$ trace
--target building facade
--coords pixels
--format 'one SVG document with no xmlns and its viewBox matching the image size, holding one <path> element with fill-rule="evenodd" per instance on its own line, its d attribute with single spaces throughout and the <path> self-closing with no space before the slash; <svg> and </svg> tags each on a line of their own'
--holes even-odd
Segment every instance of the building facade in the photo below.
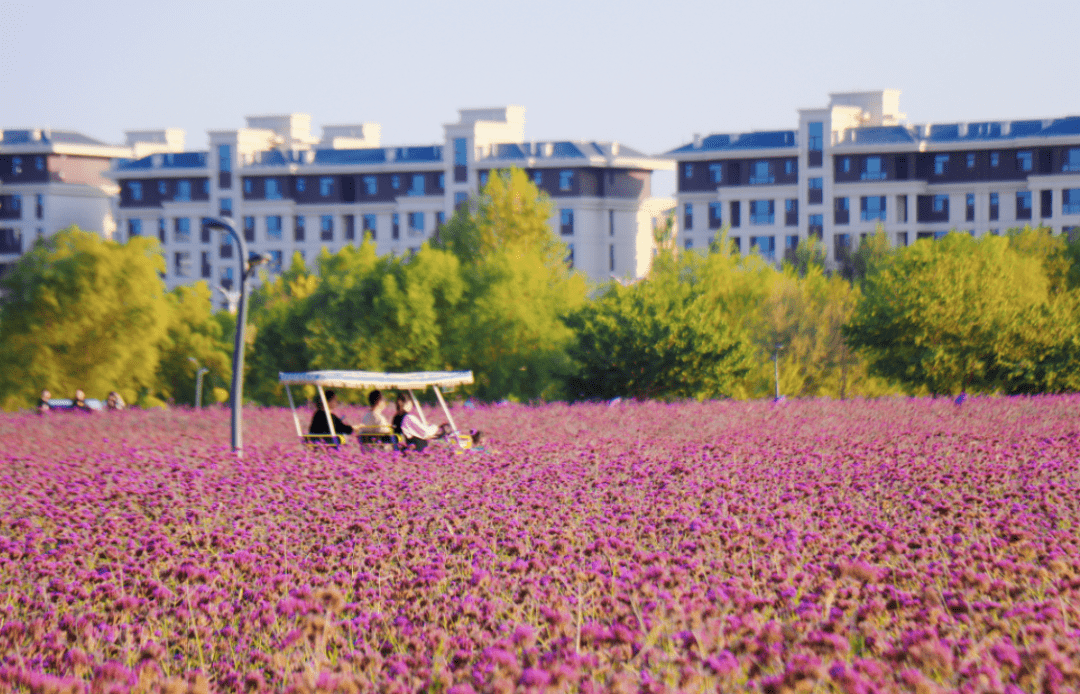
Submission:
<svg viewBox="0 0 1080 694">
<path fill-rule="evenodd" d="M 824 242 L 829 261 L 835 263 L 881 224 L 894 245 L 906 245 L 920 238 L 935 238 L 956 229 L 978 236 L 1024 225 L 1043 225 L 1060 234 L 1080 227 L 1080 116 L 1028 120 L 908 125 L 899 108 L 899 90 L 831 94 L 828 107 L 800 110 L 798 128 L 793 130 L 699 137 L 667 154 L 677 160 L 677 203 L 680 245 L 685 248 L 705 248 L 720 229 L 730 224 L 729 236 L 744 254 L 756 249 L 763 257 L 778 260 L 812 234 Z"/>
<path fill-rule="evenodd" d="M 110 238 L 115 230 L 112 208 L 114 196 L 119 190 L 115 182 L 106 176 L 115 158 L 133 156 L 130 148 L 105 144 L 79 133 L 44 129 L 4 130 L 0 146 L 0 276 L 6 273 L 22 253 L 26 252 L 36 238 L 50 235 L 73 224 Z"/>
<path fill-rule="evenodd" d="M 201 230 L 202 216 L 228 217 L 253 252 L 269 257 L 271 273 L 285 271 L 297 251 L 310 262 L 325 248 L 332 252 L 371 236 L 380 254 L 403 254 L 419 249 L 465 200 L 482 188 L 493 171 L 513 167 L 522 168 L 555 203 L 550 228 L 570 246 L 569 262 L 595 279 L 644 275 L 652 255 L 651 217 L 663 203 L 651 197 L 651 172 L 674 166 L 670 159 L 648 156 L 617 143 L 569 141 L 532 143 L 524 139 L 524 108 L 513 107 L 461 110 L 459 121 L 444 126 L 444 142 L 415 146 L 382 146 L 380 125 L 372 123 L 323 127 L 321 138 L 311 136 L 311 117 L 303 114 L 249 117 L 245 129 L 209 132 L 209 148 L 204 151 L 179 151 L 173 146 L 136 159 L 120 161 L 108 174 L 119 186 L 116 210 L 120 238 L 154 234 L 162 244 L 167 262 L 166 284 L 171 287 L 204 279 L 227 295 L 235 287 L 237 262 L 232 245 L 218 233 Z M 134 149 L 170 141 L 166 131 L 128 132 L 128 145 Z"/>
</svg>

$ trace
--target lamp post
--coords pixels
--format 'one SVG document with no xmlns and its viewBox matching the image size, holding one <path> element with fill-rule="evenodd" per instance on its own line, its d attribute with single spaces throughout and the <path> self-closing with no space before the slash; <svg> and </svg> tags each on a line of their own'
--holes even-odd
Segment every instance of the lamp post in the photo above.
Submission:
<svg viewBox="0 0 1080 694">
<path fill-rule="evenodd" d="M 194 357 L 189 357 L 189 359 L 197 368 L 196 381 L 195 404 L 195 409 L 201 409 L 202 393 L 202 381 L 205 374 L 209 372 L 209 369 L 205 367 L 200 367 L 198 360 Z"/>
<path fill-rule="evenodd" d="M 230 397 L 231 417 L 231 442 L 233 450 L 238 457 L 242 457 L 242 400 L 246 313 L 247 301 L 246 288 L 247 280 L 257 266 L 266 259 L 257 255 L 248 260 L 246 244 L 242 236 L 228 223 L 219 219 L 205 217 L 201 220 L 203 228 L 219 230 L 229 234 L 234 240 L 238 248 L 240 298 L 238 302 Z"/>
</svg>

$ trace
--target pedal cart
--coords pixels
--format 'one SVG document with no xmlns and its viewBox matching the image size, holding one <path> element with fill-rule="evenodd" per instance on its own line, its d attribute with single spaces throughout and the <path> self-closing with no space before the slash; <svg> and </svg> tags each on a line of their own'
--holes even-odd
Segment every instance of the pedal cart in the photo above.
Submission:
<svg viewBox="0 0 1080 694">
<path fill-rule="evenodd" d="M 444 440 L 459 451 L 468 450 L 472 445 L 472 438 L 468 432 L 461 432 L 450 413 L 441 389 L 451 390 L 459 385 L 466 385 L 474 383 L 472 371 L 391 373 L 334 370 L 286 373 L 279 372 L 279 382 L 285 386 L 298 437 L 304 444 L 327 443 L 338 447 L 343 439 L 334 430 L 332 418 L 328 418 L 331 436 L 307 434 L 304 430 L 289 386 L 315 386 L 324 411 L 329 411 L 324 388 L 336 389 L 385 390 L 407 391 L 417 416 L 427 425 L 426 416 L 416 396 L 416 391 L 422 392 L 431 386 L 443 411 L 450 429 Z M 399 443 L 391 427 L 374 427 L 358 426 L 356 430 L 360 445 L 381 445 L 389 440 Z"/>
</svg>

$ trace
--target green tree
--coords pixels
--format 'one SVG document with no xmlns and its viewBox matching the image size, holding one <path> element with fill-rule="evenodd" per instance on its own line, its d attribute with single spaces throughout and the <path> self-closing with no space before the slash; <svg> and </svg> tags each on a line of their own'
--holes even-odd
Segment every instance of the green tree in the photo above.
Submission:
<svg viewBox="0 0 1080 694">
<path fill-rule="evenodd" d="M 159 275 L 165 268 L 156 240 L 137 238 L 123 245 L 104 240 L 100 236 L 71 227 L 37 243 L 20 259 L 12 273 L 3 280 L 4 299 L 0 311 L 0 403 L 6 410 L 29 406 L 43 387 L 64 396 L 81 387 L 89 397 L 103 397 L 115 389 L 129 402 L 150 403 L 156 385 L 161 347 L 169 327 L 170 306 Z"/>
<path fill-rule="evenodd" d="M 1024 324 L 1025 317 L 1047 303 L 1049 283 L 1039 258 L 1015 252 L 1006 238 L 988 236 L 976 241 L 969 234 L 953 233 L 936 242 L 921 241 L 891 256 L 878 271 L 866 277 L 863 297 L 844 333 L 851 346 L 864 352 L 874 374 L 913 388 L 925 387 L 933 394 L 955 393 L 961 390 L 985 392 L 994 390 L 1000 383 L 997 346 L 1000 336 Z"/>
<path fill-rule="evenodd" d="M 222 323 L 213 315 L 211 291 L 205 282 L 200 281 L 192 285 L 180 286 L 166 295 L 169 305 L 169 321 L 167 333 L 162 344 L 156 391 L 160 398 L 184 404 L 195 404 L 195 384 L 197 369 L 201 366 L 210 370 L 204 377 L 204 402 L 212 402 L 213 387 L 227 388 L 231 379 L 231 348 L 225 341 Z"/>
</svg>

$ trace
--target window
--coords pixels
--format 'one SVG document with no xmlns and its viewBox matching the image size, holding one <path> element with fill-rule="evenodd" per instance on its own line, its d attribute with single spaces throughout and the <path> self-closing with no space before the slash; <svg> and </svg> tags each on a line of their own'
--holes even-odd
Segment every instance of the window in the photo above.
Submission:
<svg viewBox="0 0 1080 694">
<path fill-rule="evenodd" d="M 246 242 L 255 242 L 255 218 L 252 216 L 244 216 L 244 237 Z"/>
<path fill-rule="evenodd" d="M 438 211 L 436 214 L 436 228 L 442 227 L 445 223 L 445 213 L 442 211 Z"/>
<path fill-rule="evenodd" d="M 321 215 L 320 220 L 320 240 L 325 241 L 334 241 L 334 234 L 333 215 Z"/>
<path fill-rule="evenodd" d="M 268 253 L 269 262 L 268 263 L 268 272 L 279 274 L 282 272 L 283 258 L 283 254 L 281 250 L 270 250 Z"/>
<path fill-rule="evenodd" d="M 304 216 L 300 215 L 294 217 L 294 242 L 304 242 L 306 239 L 306 221 Z"/>
<path fill-rule="evenodd" d="M 454 164 L 457 166 L 467 166 L 467 161 L 468 147 L 466 138 L 455 138 L 453 142 L 454 152 Z"/>
<path fill-rule="evenodd" d="M 905 223 L 908 221 L 907 200 L 907 195 L 897 195 L 896 200 L 897 222 L 901 223 Z"/>
<path fill-rule="evenodd" d="M 174 219 L 174 242 L 178 243 L 191 241 L 190 226 L 190 219 L 185 217 L 179 217 Z"/>
<path fill-rule="evenodd" d="M 282 217 L 278 215 L 266 216 L 266 229 L 267 239 L 273 241 L 278 241 L 282 240 Z"/>
<path fill-rule="evenodd" d="M 333 177 L 320 177 L 319 182 L 319 193 L 321 197 L 330 197 L 333 189 Z"/>
<path fill-rule="evenodd" d="M 615 245 L 610 243 L 609 248 L 609 272 L 615 272 L 616 267 L 615 258 Z"/>
<path fill-rule="evenodd" d="M 573 177 L 573 171 L 567 170 L 562 170 L 559 175 L 559 186 L 561 191 L 570 191 L 572 187 Z"/>
<path fill-rule="evenodd" d="M 775 200 L 752 200 L 750 203 L 750 223 L 754 225 L 770 225 L 774 223 L 775 204 Z"/>
<path fill-rule="evenodd" d="M 191 256 L 190 252 L 174 252 L 174 262 L 173 273 L 175 277 L 184 278 L 191 276 Z"/>
<path fill-rule="evenodd" d="M 785 226 L 798 226 L 798 199 L 785 199 Z"/>
<path fill-rule="evenodd" d="M 158 183 L 158 194 L 163 197 L 168 196 L 168 185 L 166 181 L 160 180 Z"/>
<path fill-rule="evenodd" d="M 11 171 L 13 175 L 21 175 L 22 171 L 22 161 L 21 157 L 13 157 L 11 161 Z"/>
<path fill-rule="evenodd" d="M 993 168 L 997 168 L 1000 163 L 1000 152 L 994 151 L 990 153 L 990 166 Z"/>
<path fill-rule="evenodd" d="M 219 247 L 219 257 L 223 259 L 228 259 L 233 257 L 233 242 L 230 236 L 225 236 L 222 241 L 221 245 Z"/>
<path fill-rule="evenodd" d="M 693 205 L 687 202 L 684 206 L 684 221 L 683 226 L 684 230 L 691 230 L 693 227 Z"/>
<path fill-rule="evenodd" d="M 823 222 L 824 216 L 821 214 L 812 214 L 808 216 L 808 233 L 810 236 L 814 236 L 820 239 L 823 233 Z"/>
<path fill-rule="evenodd" d="M 426 185 L 425 176 L 422 174 L 414 174 L 412 177 L 412 186 L 408 193 L 410 195 L 424 195 Z"/>
<path fill-rule="evenodd" d="M 799 239 L 798 235 L 786 235 L 785 238 L 785 251 L 793 254 L 795 250 L 797 250 Z"/>
<path fill-rule="evenodd" d="M 758 236 L 750 238 L 750 246 L 751 250 L 756 248 L 762 257 L 771 260 L 775 258 L 775 236 Z"/>
<path fill-rule="evenodd" d="M 143 198 L 143 187 L 141 182 L 137 181 L 129 181 L 127 184 L 130 197 L 132 201 L 141 201 Z"/>
<path fill-rule="evenodd" d="M 834 234 L 834 260 L 840 261 L 848 254 L 851 244 L 851 234 Z"/>
<path fill-rule="evenodd" d="M 932 208 L 934 213 L 948 213 L 948 209 L 949 195 L 938 194 L 940 195 L 934 195 L 932 201 Z"/>
<path fill-rule="evenodd" d="M 441 191 L 445 189 L 445 173 L 438 173 L 438 187 Z"/>
<path fill-rule="evenodd" d="M 839 160 L 839 171 L 843 173 L 849 173 L 851 169 L 851 162 L 850 157 L 844 157 Z"/>
<path fill-rule="evenodd" d="M 227 144 L 223 144 L 218 146 L 219 172 L 231 172 L 231 147 Z"/>
<path fill-rule="evenodd" d="M 343 215 L 344 231 L 344 239 L 347 241 L 355 241 L 355 216 L 351 214 Z"/>
<path fill-rule="evenodd" d="M 709 223 L 708 224 L 710 229 L 719 229 L 722 225 L 722 203 L 718 202 L 710 202 L 708 206 Z"/>
<path fill-rule="evenodd" d="M 210 278 L 212 274 L 211 261 L 211 254 L 207 251 L 201 251 L 201 278 Z"/>
<path fill-rule="evenodd" d="M 808 149 L 812 151 L 821 151 L 823 148 L 823 123 L 819 122 L 812 122 L 808 124 Z"/>
<path fill-rule="evenodd" d="M 966 196 L 966 206 L 965 221 L 974 221 L 975 217 L 975 195 L 969 192 Z"/>
<path fill-rule="evenodd" d="M 688 163 L 684 165 L 684 178 L 689 179 L 693 177 L 693 170 L 694 168 L 693 163 Z"/>
<path fill-rule="evenodd" d="M 994 221 L 999 220 L 999 193 L 994 192 L 989 195 L 989 220 Z"/>
<path fill-rule="evenodd" d="M 253 192 L 253 184 L 251 178 L 245 178 L 243 183 L 243 187 L 245 195 L 251 195 Z"/>
<path fill-rule="evenodd" d="M 166 243 L 166 222 L 164 218 L 158 218 L 158 236 L 159 240 L 162 244 Z"/>
<path fill-rule="evenodd" d="M 479 185 L 481 190 L 486 187 L 488 180 L 489 171 L 480 171 L 478 175 Z"/>
<path fill-rule="evenodd" d="M 784 168 L 786 176 L 790 176 L 794 174 L 795 170 L 795 166 L 796 162 L 792 159 L 788 159 L 784 161 Z"/>
<path fill-rule="evenodd" d="M 410 212 L 408 215 L 409 233 L 414 234 L 423 234 L 425 227 L 425 214 L 422 212 Z"/>
<path fill-rule="evenodd" d="M 741 206 L 740 201 L 730 201 L 729 208 L 730 213 L 729 218 L 731 227 L 739 227 L 741 224 Z"/>
<path fill-rule="evenodd" d="M 860 203 L 861 221 L 885 221 L 886 213 L 886 200 L 885 196 L 867 196 L 861 198 Z"/>
<path fill-rule="evenodd" d="M 179 180 L 177 183 L 176 194 L 174 198 L 175 201 L 191 201 L 191 182 L 187 180 Z"/>
<path fill-rule="evenodd" d="M 38 155 L 35 159 L 35 168 L 39 171 L 44 171 L 45 167 L 45 162 L 44 157 Z"/>
<path fill-rule="evenodd" d="M 142 220 L 138 219 L 128 219 L 128 238 L 134 238 L 142 235 Z"/>
<path fill-rule="evenodd" d="M 468 195 L 466 192 L 456 192 L 454 198 L 454 202 L 455 208 L 459 207 L 467 201 Z"/>
<path fill-rule="evenodd" d="M 1033 155 L 1031 151 L 1020 151 L 1016 153 L 1016 167 L 1018 172 L 1031 172 L 1033 167 Z"/>
<path fill-rule="evenodd" d="M 233 213 L 232 200 L 228 197 L 219 199 L 219 216 L 226 217 L 232 217 Z"/>
<path fill-rule="evenodd" d="M 609 236 L 614 238 L 615 234 L 615 210 L 608 210 L 609 224 Z"/>
<path fill-rule="evenodd" d="M 975 167 L 975 153 L 968 153 L 966 156 L 966 168 L 971 169 Z"/>
<path fill-rule="evenodd" d="M 1042 190 L 1040 193 L 1041 210 L 1039 215 L 1044 219 L 1052 218 L 1052 212 L 1053 190 Z"/>
<path fill-rule="evenodd" d="M 267 178 L 265 181 L 265 198 L 269 200 L 279 200 L 283 198 L 278 178 Z"/>
<path fill-rule="evenodd" d="M 948 174 L 949 154 L 937 154 L 934 158 L 934 174 L 940 176 Z"/>
<path fill-rule="evenodd" d="M 400 175 L 395 174 L 391 176 L 391 187 L 395 190 L 399 190 L 401 184 Z"/>
<path fill-rule="evenodd" d="M 377 229 L 377 219 L 375 214 L 364 214 L 362 217 L 362 223 L 364 234 L 369 234 L 373 240 L 376 239 Z"/>
<path fill-rule="evenodd" d="M 722 163 L 711 163 L 709 166 L 710 178 L 712 183 L 719 184 L 722 182 Z"/>
<path fill-rule="evenodd" d="M 1076 189 L 1066 189 L 1062 191 L 1062 214 L 1080 214 L 1080 188 Z"/>
<path fill-rule="evenodd" d="M 1073 172 L 1080 171 L 1080 148 L 1069 148 L 1065 154 L 1062 170 L 1066 172 Z"/>
<path fill-rule="evenodd" d="M 770 184 L 775 182 L 772 167 L 772 163 L 768 161 L 757 161 L 753 163 L 752 174 L 749 181 L 750 185 Z"/>
<path fill-rule="evenodd" d="M 823 178 L 817 177 L 808 179 L 808 204 L 821 204 L 823 201 Z"/>
<path fill-rule="evenodd" d="M 848 224 L 850 220 L 849 199 L 846 197 L 838 197 L 834 199 L 834 224 Z"/>
<path fill-rule="evenodd" d="M 538 187 L 542 187 L 542 182 L 543 176 L 542 171 L 534 171 L 532 176 L 534 185 Z"/>
<path fill-rule="evenodd" d="M 861 180 L 885 180 L 886 176 L 882 166 L 882 160 L 880 156 L 867 156 L 864 161 L 863 170 L 860 175 Z"/>
<path fill-rule="evenodd" d="M 574 213 L 572 209 L 560 209 L 560 230 L 562 235 L 572 235 L 574 232 Z"/>
<path fill-rule="evenodd" d="M 220 284 L 225 290 L 231 290 L 233 285 L 233 269 L 230 265 L 221 269 Z M 231 245 L 229 246 L 230 252 L 230 258 L 231 256 Z"/>
<path fill-rule="evenodd" d="M 205 244 L 211 243 L 212 229 L 204 225 L 200 225 L 200 241 Z"/>
<path fill-rule="evenodd" d="M 574 247 L 573 243 L 567 243 L 568 250 L 568 254 L 566 258 L 566 262 L 569 268 L 573 270 L 575 257 Z"/>
<path fill-rule="evenodd" d="M 377 184 L 377 177 L 373 175 L 366 175 L 362 177 L 362 181 L 365 188 L 366 195 L 371 196 L 376 196 L 378 187 Z"/>
<path fill-rule="evenodd" d="M 295 188 L 298 193 L 306 192 L 306 178 L 302 177 L 297 177 L 295 180 Z"/>
<path fill-rule="evenodd" d="M 1020 191 L 1016 193 L 1016 219 L 1021 220 L 1030 220 L 1032 217 L 1032 195 L 1030 191 Z"/>
<path fill-rule="evenodd" d="M 693 239 L 691 238 L 686 238 L 684 241 L 684 249 L 688 251 L 693 249 Z"/>
<path fill-rule="evenodd" d="M 400 233 L 400 228 L 399 213 L 393 213 L 391 217 L 392 226 L 391 231 L 392 239 L 396 240 L 399 239 Z"/>
</svg>

